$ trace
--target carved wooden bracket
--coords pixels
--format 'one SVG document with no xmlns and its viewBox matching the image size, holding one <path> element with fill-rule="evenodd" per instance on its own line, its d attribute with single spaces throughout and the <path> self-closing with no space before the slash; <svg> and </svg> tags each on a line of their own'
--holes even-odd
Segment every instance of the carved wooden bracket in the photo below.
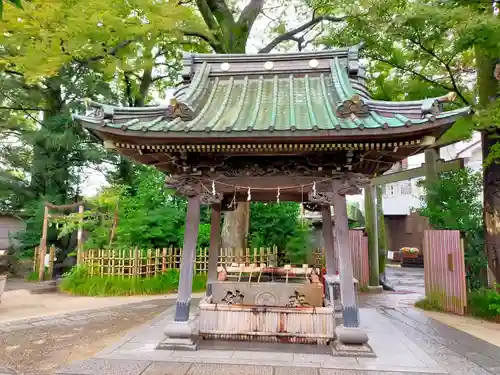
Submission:
<svg viewBox="0 0 500 375">
<path fill-rule="evenodd" d="M 169 105 L 166 110 L 165 118 L 170 121 L 179 118 L 184 121 L 190 121 L 194 119 L 195 115 L 194 111 L 186 104 L 181 102 L 177 102 L 177 99 L 172 99 Z"/>
<path fill-rule="evenodd" d="M 186 176 L 173 175 L 165 177 L 165 187 L 171 189 L 175 190 L 177 194 L 188 197 L 193 197 L 199 194 L 200 190 L 199 179 L 191 176 Z"/>
<path fill-rule="evenodd" d="M 325 205 L 329 206 L 333 204 L 333 193 L 327 192 L 316 192 L 310 191 L 308 194 L 308 202 L 320 205 Z"/>
<path fill-rule="evenodd" d="M 334 181 L 334 188 L 338 194 L 343 195 L 354 195 L 361 194 L 363 187 L 364 186 L 370 183 L 370 179 L 362 174 L 356 173 L 346 173 L 340 181 Z"/>
<path fill-rule="evenodd" d="M 345 118 L 350 117 L 348 116 L 354 115 L 360 117 L 365 117 L 369 115 L 369 108 L 360 97 L 360 96 L 356 94 L 350 99 L 346 100 L 337 107 L 337 112 L 340 117 Z"/>
<path fill-rule="evenodd" d="M 201 194 L 200 195 L 200 204 L 203 205 L 211 205 L 221 203 L 223 199 L 223 194 L 219 192 L 216 192 L 215 195 L 214 195 L 210 193 L 206 192 Z"/>
</svg>

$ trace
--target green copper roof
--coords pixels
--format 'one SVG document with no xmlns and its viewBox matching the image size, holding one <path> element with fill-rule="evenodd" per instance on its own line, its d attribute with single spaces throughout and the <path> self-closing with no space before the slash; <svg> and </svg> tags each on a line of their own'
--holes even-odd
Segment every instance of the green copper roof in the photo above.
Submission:
<svg viewBox="0 0 500 375">
<path fill-rule="evenodd" d="M 190 55 L 185 58 L 184 74 L 189 83 L 178 90 L 175 95 L 176 102 L 168 107 L 127 108 L 98 105 L 98 112 L 93 116 L 74 116 L 88 128 L 104 132 L 114 129 L 129 133 L 174 135 L 191 134 L 204 134 L 211 137 L 224 134 L 238 136 L 258 131 L 277 136 L 282 133 L 302 135 L 331 130 L 341 132 L 356 129 L 381 129 L 418 127 L 440 119 L 452 119 L 469 112 L 469 108 L 442 113 L 442 103 L 451 100 L 450 96 L 407 102 L 387 102 L 371 100 L 364 84 L 364 75 L 357 61 L 357 54 L 350 48 L 316 53 L 265 55 Z"/>
</svg>

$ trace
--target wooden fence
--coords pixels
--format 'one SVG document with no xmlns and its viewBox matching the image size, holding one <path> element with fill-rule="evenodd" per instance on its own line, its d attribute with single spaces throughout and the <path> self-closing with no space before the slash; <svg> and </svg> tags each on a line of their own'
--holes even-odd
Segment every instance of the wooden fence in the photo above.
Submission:
<svg viewBox="0 0 500 375">
<path fill-rule="evenodd" d="M 150 277 L 157 275 L 170 269 L 179 269 L 183 249 L 171 248 L 142 250 L 137 248 L 124 250 L 102 250 L 94 249 L 82 251 L 79 259 L 80 263 L 88 266 L 91 275 L 100 276 L 118 276 L 127 277 L 131 276 Z M 221 249 L 217 265 L 229 266 L 233 264 L 258 265 L 263 264 L 274 266 L 278 265 L 278 247 L 274 247 L 248 249 Z M 349 230 L 349 243 L 352 257 L 354 277 L 358 280 L 360 286 L 368 285 L 369 274 L 368 267 L 368 241 L 362 230 Z M 198 249 L 195 260 L 195 273 L 208 273 L 208 248 Z M 309 261 L 316 267 L 325 267 L 324 249 L 317 249 L 312 251 Z M 54 247 L 50 247 L 49 258 L 48 276 L 52 278 L 52 273 L 54 261 Z M 37 271 L 40 263 L 38 247 L 34 257 L 34 270 Z"/>
<path fill-rule="evenodd" d="M 43 259 L 40 258 L 42 249 L 41 247 L 35 247 L 33 261 L 33 271 L 40 275 L 40 282 L 44 279 L 48 279 L 48 280 L 52 279 L 53 275 L 55 256 L 55 246 L 50 246 L 47 253 L 43 255 Z M 44 267 L 44 272 L 40 272 L 40 267 L 43 263 Z M 48 257 L 48 264 L 46 264 L 45 259 L 46 254 Z"/>
<path fill-rule="evenodd" d="M 359 229 L 351 229 L 349 232 L 349 245 L 353 267 L 353 275 L 358 281 L 360 286 L 368 286 L 369 280 L 369 268 L 368 245 L 368 238 L 364 235 L 364 231 Z M 324 249 L 319 249 L 312 252 L 313 253 L 314 264 L 325 266 Z M 339 272 L 338 265 L 339 267 L 338 251 L 336 260 L 337 268 L 336 272 Z"/>
<path fill-rule="evenodd" d="M 82 252 L 81 259 L 81 263 L 89 267 L 90 275 L 109 276 L 135 276 L 150 277 L 161 273 L 171 269 L 179 269 L 182 256 L 182 249 L 172 248 L 162 248 L 164 249 L 144 250 L 139 249 L 121 250 L 89 250 Z M 272 248 L 248 249 L 244 251 L 241 249 L 234 251 L 227 249 L 221 249 L 218 261 L 218 265 L 222 265 L 229 266 L 234 263 L 239 264 L 276 264 L 277 258 L 277 247 Z M 208 248 L 198 249 L 195 260 L 195 273 L 208 273 Z"/>
<path fill-rule="evenodd" d="M 467 305 L 466 274 L 465 267 L 463 242 L 460 236 L 460 232 L 455 230 L 425 230 L 424 235 L 423 251 L 426 294 L 427 298 L 437 303 L 446 311 L 464 316 Z"/>
</svg>

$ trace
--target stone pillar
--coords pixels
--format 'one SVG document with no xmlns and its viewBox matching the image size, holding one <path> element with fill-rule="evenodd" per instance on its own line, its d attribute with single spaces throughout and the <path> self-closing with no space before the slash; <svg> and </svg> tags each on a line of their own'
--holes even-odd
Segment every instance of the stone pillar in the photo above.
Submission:
<svg viewBox="0 0 500 375">
<path fill-rule="evenodd" d="M 343 325 L 336 327 L 336 333 L 340 342 L 347 345 L 352 344 L 361 345 L 367 343 L 368 339 L 366 333 L 359 328 L 359 313 L 356 299 L 355 288 L 353 280 L 353 267 L 351 254 L 349 248 L 348 218 L 347 214 L 346 199 L 345 195 L 340 193 L 339 189 L 335 189 L 333 198 L 336 234 L 339 256 L 340 289 L 343 308 L 342 310 L 343 318 Z"/>
<path fill-rule="evenodd" d="M 326 269 L 327 275 L 335 275 L 337 270 L 337 266 L 335 263 L 335 252 L 333 238 L 333 229 L 331 217 L 331 211 L 330 206 L 325 205 L 321 206 L 322 222 L 322 228 L 324 243 L 324 247 L 326 263 Z"/>
<path fill-rule="evenodd" d="M 208 276 L 207 291 L 206 295 L 209 296 L 212 294 L 212 283 L 217 281 L 217 270 L 219 253 L 221 245 L 221 203 L 212 204 L 211 223 L 210 242 L 208 264 Z"/>
<path fill-rule="evenodd" d="M 184 243 L 180 269 L 180 276 L 177 301 L 176 303 L 174 320 L 165 326 L 165 338 L 158 346 L 159 349 L 187 349 L 196 350 L 197 347 L 195 327 L 189 321 L 189 317 L 194 269 L 198 232 L 200 217 L 200 195 L 195 196 L 189 197 L 187 211 L 184 238 Z"/>
</svg>

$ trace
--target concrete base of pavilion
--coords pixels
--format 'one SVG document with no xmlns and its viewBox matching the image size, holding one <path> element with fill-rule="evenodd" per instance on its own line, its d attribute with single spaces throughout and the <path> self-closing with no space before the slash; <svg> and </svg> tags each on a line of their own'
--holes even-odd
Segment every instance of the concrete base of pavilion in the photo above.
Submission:
<svg viewBox="0 0 500 375">
<path fill-rule="evenodd" d="M 158 343 L 164 340 L 164 327 L 173 319 L 174 309 L 170 309 L 143 327 L 129 334 L 91 359 L 74 362 L 57 373 L 61 375 L 108 375 L 120 373 L 129 375 L 150 374 L 159 375 L 176 374 L 185 366 L 206 366 L 213 369 L 218 365 L 221 369 L 231 367 L 231 373 L 248 373 L 248 368 L 258 366 L 270 366 L 274 368 L 280 366 L 284 368 L 328 370 L 357 371 L 364 374 L 369 374 L 373 371 L 383 372 L 396 371 L 403 373 L 441 374 L 447 372 L 417 346 L 380 311 L 371 309 L 360 309 L 361 327 L 368 334 L 371 347 L 376 358 L 368 358 L 361 348 L 357 351 L 343 352 L 343 347 L 339 346 L 250 342 L 229 342 L 206 340 L 200 340 L 197 351 L 175 350 L 157 350 Z M 153 372 L 153 367 L 163 371 Z M 287 374 L 296 373 L 288 369 Z M 143 372 L 147 368 L 150 372 Z M 175 366 L 179 371 L 173 370 Z"/>
</svg>

